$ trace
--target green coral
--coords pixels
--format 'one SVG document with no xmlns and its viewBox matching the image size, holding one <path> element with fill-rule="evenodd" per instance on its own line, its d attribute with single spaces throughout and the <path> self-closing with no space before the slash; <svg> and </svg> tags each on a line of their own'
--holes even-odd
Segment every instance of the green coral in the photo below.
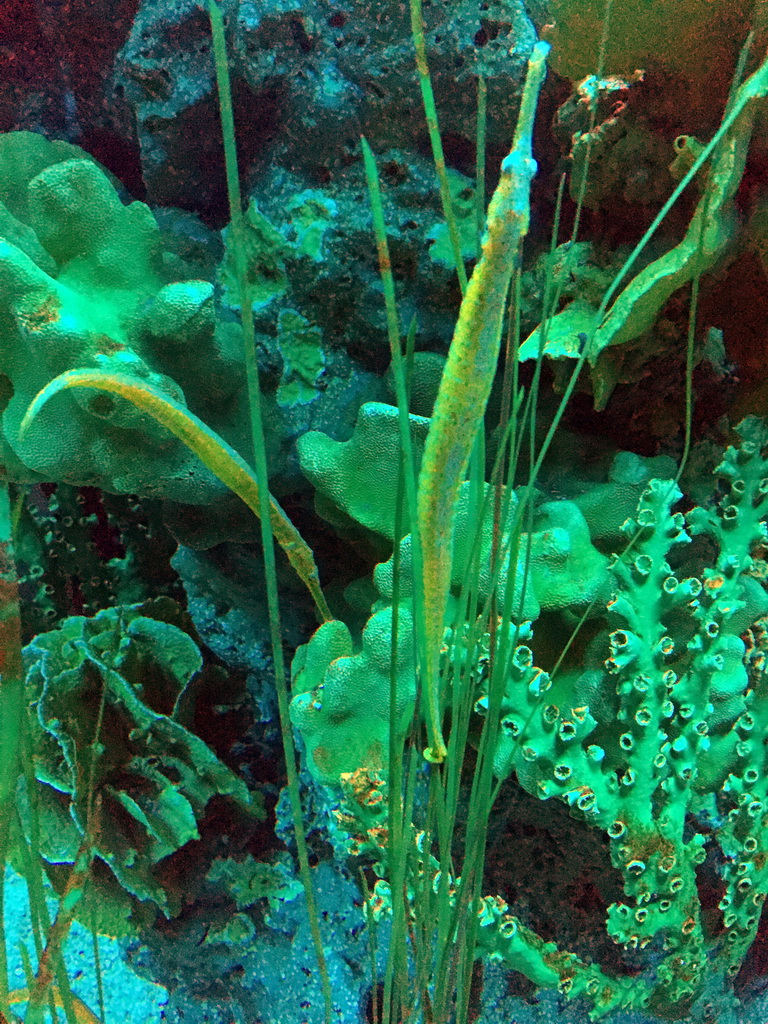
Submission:
<svg viewBox="0 0 768 1024">
<path fill-rule="evenodd" d="M 568 500 L 542 503 L 536 510 L 531 533 L 520 533 L 513 573 L 513 613 L 517 621 L 536 620 L 543 610 L 581 609 L 604 593 L 607 583 L 605 571 L 607 560 L 592 544 L 587 523 L 576 504 Z M 491 562 L 493 543 L 493 514 L 490 485 L 484 483 L 479 500 L 473 497 L 471 485 L 463 483 L 455 512 L 451 580 L 452 589 L 457 594 L 466 578 L 474 573 L 470 564 L 481 506 L 483 510 L 479 529 L 480 543 L 476 582 L 477 594 L 483 601 L 491 595 L 494 584 Z M 504 593 L 510 572 L 511 548 L 518 509 L 517 497 L 513 494 L 509 502 L 506 521 L 501 524 L 500 543 L 503 556 L 495 585 Z M 392 598 L 394 559 L 390 559 L 374 568 L 374 583 L 385 598 Z M 401 593 L 412 594 L 411 541 L 410 535 L 401 543 Z"/>
<path fill-rule="evenodd" d="M 523 787 L 541 799 L 557 798 L 569 804 L 572 813 L 607 832 L 614 866 L 622 872 L 627 899 L 608 908 L 608 930 L 616 943 L 639 949 L 661 936 L 666 952 L 655 981 L 636 985 L 627 1005 L 664 1005 L 668 1012 L 683 1013 L 701 991 L 708 954 L 696 881 L 696 866 L 704 860 L 705 834 L 687 829 L 688 816 L 703 808 L 714 791 L 725 822 L 714 833 L 724 852 L 727 893 L 721 901 L 727 936 L 708 953 L 719 958 L 720 969 L 733 977 L 755 936 L 760 907 L 768 892 L 768 872 L 758 851 L 758 832 L 765 826 L 768 803 L 765 751 L 753 736 L 761 734 L 768 711 L 762 679 L 752 689 L 744 662 L 741 613 L 748 609 L 748 618 L 765 613 L 766 595 L 751 588 L 752 552 L 766 541 L 768 464 L 762 454 L 768 440 L 765 425 L 753 419 L 741 424 L 742 447 L 729 449 L 715 473 L 727 483 L 718 501 L 707 508 L 696 507 L 686 517 L 691 535 L 706 534 L 719 550 L 716 562 L 697 577 L 678 578 L 667 561 L 673 548 L 690 540 L 684 517 L 671 509 L 682 495 L 673 481 L 651 480 L 624 532 L 637 539 L 630 555 L 613 559 L 610 570 L 615 592 L 606 609 L 614 630 L 600 640 L 607 655 L 597 687 L 615 692 L 616 702 L 608 714 L 598 701 L 587 702 L 573 677 L 555 682 L 534 666 L 531 650 L 522 646 L 515 652 L 502 706 L 501 728 L 493 769 L 503 779 L 513 770 Z M 589 992 L 589 971 L 571 992 Z M 600 1012 L 619 1004 L 613 1000 L 595 1003 Z M 476 708 L 484 712 L 488 700 L 482 696 Z"/>
<path fill-rule="evenodd" d="M 299 439 L 297 446 L 302 471 L 315 487 L 330 517 L 336 509 L 357 522 L 391 540 L 394 536 L 395 507 L 400 449 L 397 407 L 370 402 L 361 407 L 350 441 L 338 442 L 319 431 L 309 431 Z M 415 464 L 419 464 L 430 422 L 425 418 L 411 415 L 409 419 Z"/>
<path fill-rule="evenodd" d="M 25 650 L 27 694 L 33 712 L 31 740 L 38 788 L 35 797 L 41 824 L 40 853 L 50 864 L 73 863 L 87 825 L 89 800 L 101 803 L 100 825 L 94 838 L 95 855 L 108 866 L 120 886 L 140 900 L 152 900 L 168 917 L 180 912 L 180 895 L 164 886 L 158 869 L 164 860 L 190 841 L 201 838 L 198 827 L 211 797 L 228 795 L 247 815 L 264 816 L 260 801 L 190 728 L 196 690 L 204 678 L 202 656 L 174 602 L 161 598 L 144 604 L 104 610 L 92 618 L 71 617 L 55 630 L 37 637 Z M 29 828 L 29 794 L 21 781 L 20 806 Z"/>
<path fill-rule="evenodd" d="M 381 770 L 388 764 L 390 713 L 390 672 L 395 671 L 397 705 L 393 712 L 399 728 L 406 728 L 413 715 L 416 691 L 412 615 L 403 605 L 399 612 L 398 641 L 394 657 L 392 649 L 392 608 L 381 609 L 370 618 L 363 632 L 361 649 L 355 654 L 351 635 L 345 624 L 337 620 L 327 621 L 297 653 L 292 664 L 292 690 L 291 717 L 306 746 L 309 767 L 316 778 L 325 784 L 338 784 L 342 774 L 352 772 L 363 766 Z"/>
<path fill-rule="evenodd" d="M 367 403 L 362 407 L 352 437 L 347 442 L 336 442 L 319 432 L 309 432 L 300 439 L 298 447 L 302 470 L 318 490 L 316 505 L 331 521 L 338 520 L 338 512 L 393 541 L 400 444 L 397 408 L 379 403 Z M 603 586 L 606 558 L 593 546 L 587 524 L 576 503 L 552 501 L 540 504 L 535 513 L 530 553 L 527 549 L 527 533 L 520 536 L 515 574 L 515 609 L 525 596 L 520 619 L 537 619 L 542 610 L 583 607 L 599 595 Z M 482 599 L 490 594 L 493 521 L 490 484 L 483 484 L 481 496 L 473 498 L 469 483 L 461 487 L 454 518 L 454 546 L 451 583 L 458 589 L 470 570 L 469 560 L 481 505 L 484 509 L 481 529 L 478 592 Z M 419 465 L 429 421 L 411 414 L 409 418 L 416 469 Z M 392 597 L 392 559 L 376 567 L 374 581 L 383 596 Z M 517 495 L 510 495 L 506 525 L 502 524 L 502 546 L 510 544 L 518 509 Z M 402 588 L 411 593 L 411 549 L 409 536 L 402 545 Z M 501 570 L 499 587 L 503 590 L 509 569 L 509 555 Z M 407 531 L 407 515 L 403 512 L 403 530 Z"/>
<path fill-rule="evenodd" d="M 684 1015 L 704 988 L 706 964 L 732 977 L 755 938 L 768 881 L 761 836 L 768 821 L 768 763 L 761 738 L 768 727 L 768 694 L 759 658 L 751 674 L 741 632 L 768 611 L 768 595 L 753 574 L 761 571 L 754 554 L 768 541 L 768 460 L 768 427 L 751 418 L 740 425 L 742 444 L 728 449 L 714 472 L 721 488 L 706 506 L 695 507 L 685 516 L 673 509 L 683 496 L 673 479 L 647 479 L 648 465 L 625 458 L 615 472 L 617 485 L 643 489 L 634 514 L 624 523 L 623 534 L 634 541 L 626 555 L 614 555 L 604 573 L 612 594 L 581 666 L 573 665 L 552 677 L 536 665 L 532 647 L 518 644 L 531 633 L 524 625 L 502 674 L 504 686 L 492 766 L 497 779 L 514 776 L 532 796 L 563 801 L 575 816 L 607 833 L 613 863 L 624 879 L 624 897 L 608 907 L 607 931 L 615 942 L 634 951 L 660 939 L 663 945 L 658 964 L 635 978 L 610 978 L 600 967 L 546 942 L 511 914 L 503 898 L 487 896 L 480 903 L 477 953 L 505 963 L 541 985 L 590 1000 L 592 1020 L 614 1009 L 646 1007 L 672 1017 Z M 339 802 L 335 819 L 349 835 L 348 852 L 373 858 L 378 876 L 387 878 L 386 801 L 390 667 L 404 701 L 397 709 L 400 730 L 413 712 L 413 662 L 406 537 L 403 554 L 397 659 L 391 657 L 392 608 L 379 609 L 369 621 L 358 653 L 344 624 L 327 622 L 295 657 L 292 719 L 306 741 L 310 769 L 318 780 L 333 785 Z M 446 632 L 441 659 L 443 680 L 456 660 L 463 666 L 462 684 L 475 688 L 475 713 L 484 718 L 489 712 L 489 636 L 481 636 L 468 665 L 466 645 Z M 710 833 L 724 853 L 723 938 L 705 928 L 696 876 Z M 692 536 L 705 536 L 715 557 L 694 576 L 672 571 L 671 561 L 685 568 L 685 550 Z M 571 501 L 542 505 L 553 534 L 580 513 Z M 377 881 L 369 903 L 376 918 L 393 905 L 387 881 Z M 414 838 L 419 872 L 439 877 L 440 864 Z M 709 832 L 689 827 L 698 815 L 706 815 Z M 466 486 L 456 518 L 466 515 Z M 447 896 L 453 904 L 456 890 L 451 879 Z"/>
<path fill-rule="evenodd" d="M 76 367 L 92 367 L 140 381 L 185 404 L 185 388 L 207 414 L 228 405 L 242 388 L 241 359 L 228 326 L 215 323 L 212 284 L 206 280 L 169 280 L 160 228 L 148 207 L 139 201 L 124 205 L 109 177 L 92 159 L 74 147 L 50 142 L 35 134 L 20 132 L 0 136 L 0 211 L 4 236 L 0 242 L 0 380 L 5 384 L 0 455 L 11 479 L 95 485 L 114 492 L 154 495 L 192 503 L 206 502 L 223 493 L 220 485 L 184 447 L 127 402 L 76 391 L 48 408 L 23 441 L 18 434 L 22 415 L 37 392 L 59 374 Z M 194 347 L 196 362 L 206 353 L 205 387 L 184 348 Z M 179 272 L 180 260 L 171 261 Z"/>
</svg>

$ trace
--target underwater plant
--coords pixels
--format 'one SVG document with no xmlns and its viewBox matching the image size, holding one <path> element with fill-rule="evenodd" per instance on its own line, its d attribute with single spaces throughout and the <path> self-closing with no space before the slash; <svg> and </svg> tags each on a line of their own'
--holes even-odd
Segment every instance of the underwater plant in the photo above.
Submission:
<svg viewBox="0 0 768 1024">
<path fill-rule="evenodd" d="M 36 915 L 37 967 L 27 963 L 27 988 L 11 993 L 0 961 L 0 1012 L 27 1000 L 26 1024 L 62 1008 L 68 1022 L 92 1019 L 70 989 L 61 947 L 99 859 L 134 898 L 179 913 L 155 868 L 195 837 L 208 800 L 227 793 L 251 816 L 261 801 L 193 731 L 189 690 L 203 662 L 194 637 L 173 603 L 125 603 L 90 616 L 66 616 L 21 651 L 19 583 L 14 554 L 26 484 L 67 480 L 212 504 L 231 491 L 259 518 L 276 694 L 295 847 L 322 994 L 311 1019 L 333 1021 L 342 998 L 332 986 L 313 875 L 313 829 L 348 871 L 357 871 L 371 949 L 370 1020 L 462 1024 L 478 1015 L 479 963 L 503 964 L 541 991 L 557 990 L 595 1019 L 629 1008 L 659 1019 L 684 1019 L 715 999 L 730 1012 L 736 1004 L 732 986 L 755 940 L 768 887 L 765 734 L 765 570 L 768 428 L 755 416 L 742 420 L 735 443 L 694 447 L 694 360 L 702 358 L 697 315 L 702 281 L 745 245 L 737 201 L 756 119 L 768 93 L 768 64 L 754 53 L 766 7 L 758 2 L 720 123 L 707 143 L 687 144 L 678 182 L 633 245 L 591 264 L 578 238 L 595 157 L 617 112 L 599 121 L 606 96 L 629 87 L 604 76 L 615 0 L 604 3 L 595 73 L 579 93 L 588 117 L 574 139 L 573 232 L 560 242 L 566 182 L 561 178 L 541 280 L 538 321 L 523 338 L 525 243 L 531 229 L 535 120 L 551 45 L 536 41 L 528 55 L 516 129 L 486 211 L 481 188 L 461 208 L 475 213 L 475 247 L 458 225 L 432 88 L 421 1 L 410 0 L 411 35 L 445 221 L 439 261 L 455 273 L 460 302 L 450 344 L 424 417 L 410 411 L 428 361 L 417 359 L 415 321 L 403 335 L 381 170 L 366 138 L 362 150 L 389 342 L 394 403 L 362 403 L 355 429 L 345 441 L 308 429 L 296 444 L 300 469 L 316 488 L 320 514 L 378 562 L 357 607 L 323 589 L 313 551 L 271 492 L 256 314 L 284 289 L 285 238 L 242 201 L 222 12 L 209 0 L 231 219 L 218 287 L 240 308 L 241 347 L 217 316 L 213 285 L 165 254 L 148 206 L 122 203 L 95 163 L 21 137 L 8 142 L 34 166 L 12 189 L 0 253 L 3 373 L 10 385 L 2 419 L 7 485 L 0 490 L 3 715 L 0 732 L 0 850 L 23 865 Z M 598 952 L 551 939 L 504 894 L 487 891 L 492 836 L 512 787 L 544 803 L 558 799 L 578 822 L 601 832 L 621 891 L 607 908 L 607 933 L 624 957 L 604 964 Z M 642 380 L 665 304 L 690 285 L 675 460 L 617 453 L 605 478 L 578 480 L 563 426 L 588 369 L 595 408 L 602 411 L 618 386 Z M 274 913 L 300 889 L 284 864 L 218 860 L 205 880 L 229 886 L 238 914 L 212 932 L 211 943 L 249 943 L 255 928 L 248 911 L 264 897 Z M 181 340 L 201 344 L 231 389 L 196 397 L 250 457 L 190 408 L 167 352 Z M 326 362 L 300 313 L 279 320 L 297 338 L 277 382 L 278 404 L 310 402 Z M 289 689 L 275 540 L 311 598 L 318 626 L 294 652 Z M 292 230 L 306 259 L 316 257 L 332 206 L 304 196 Z M 658 242 L 659 227 L 684 204 L 688 188 L 699 190 L 673 245 Z M 483 180 L 485 84 L 478 87 L 477 180 Z M 237 428 L 225 413 L 238 369 L 245 369 L 247 402 L 236 400 Z M 116 247 L 91 237 L 94 214 L 115 227 Z M 44 912 L 44 873 L 61 896 L 54 921 Z M 40 831 L 58 814 L 66 857 Z M 125 272 L 126 237 L 142 257 Z M 545 394 L 549 364 L 561 396 Z M 150 455 L 132 466 L 137 436 Z M 122 824 L 107 842 L 106 814 Z M 709 362 L 722 364 L 710 337 Z M 307 802 L 322 808 L 311 825 Z"/>
</svg>

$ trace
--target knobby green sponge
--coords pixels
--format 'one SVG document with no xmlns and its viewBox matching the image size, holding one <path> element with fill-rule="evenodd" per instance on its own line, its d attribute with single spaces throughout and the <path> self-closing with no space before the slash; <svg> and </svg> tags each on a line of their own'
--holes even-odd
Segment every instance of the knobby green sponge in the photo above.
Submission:
<svg viewBox="0 0 768 1024">
<path fill-rule="evenodd" d="M 147 383 L 215 423 L 215 410 L 230 407 L 242 381 L 240 353 L 229 325 L 215 323 L 212 281 L 193 279 L 201 271 L 166 251 L 161 230 L 150 208 L 139 202 L 123 203 L 107 173 L 83 151 L 66 143 L 51 142 L 33 133 L 21 132 L 0 136 L 0 408 L 2 412 L 0 455 L 12 479 L 26 482 L 43 480 L 95 485 L 112 492 L 137 493 L 196 504 L 208 502 L 224 489 L 177 440 L 125 400 L 84 390 L 60 395 L 41 414 L 22 442 L 18 435 L 19 422 L 35 394 L 60 373 L 76 368 L 96 368 Z"/>
</svg>

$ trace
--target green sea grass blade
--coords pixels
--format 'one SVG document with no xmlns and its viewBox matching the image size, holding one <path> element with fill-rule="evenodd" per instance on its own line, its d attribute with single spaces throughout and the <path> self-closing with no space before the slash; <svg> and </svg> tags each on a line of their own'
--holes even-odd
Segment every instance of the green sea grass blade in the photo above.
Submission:
<svg viewBox="0 0 768 1024">
<path fill-rule="evenodd" d="M 241 299 L 241 330 L 244 346 L 251 430 L 257 486 L 257 501 L 261 530 L 270 631 L 281 734 L 299 865 L 323 996 L 325 1024 L 331 1024 L 333 1013 L 333 999 L 310 869 L 292 730 L 289 717 L 288 690 L 283 651 L 278 588 L 272 533 L 280 539 L 282 523 L 273 531 L 271 497 L 268 492 L 268 473 L 252 307 L 246 252 L 242 197 L 240 188 L 230 75 L 223 14 L 216 0 L 208 0 L 208 4 L 221 123 L 228 197 L 234 247 L 235 264 Z M 299 539 L 304 563 L 308 555 L 311 564 L 309 586 L 325 621 L 331 617 L 321 593 L 311 552 L 296 532 L 291 541 L 292 547 Z"/>
<path fill-rule="evenodd" d="M 439 126 L 436 106 L 426 54 L 425 33 L 422 10 L 422 0 L 410 0 L 410 7 L 412 38 L 416 55 L 416 63 L 428 131 L 435 169 L 438 179 L 441 201 L 459 283 L 462 295 L 466 292 L 468 281 L 461 250 L 460 238 L 452 203 L 447 169 Z"/>
</svg>

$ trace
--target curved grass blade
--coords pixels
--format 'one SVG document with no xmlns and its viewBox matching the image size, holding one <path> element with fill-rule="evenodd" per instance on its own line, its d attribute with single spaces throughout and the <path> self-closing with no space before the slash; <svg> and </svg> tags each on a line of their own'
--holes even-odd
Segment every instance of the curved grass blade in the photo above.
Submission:
<svg viewBox="0 0 768 1024">
<path fill-rule="evenodd" d="M 192 413 L 154 388 L 129 378 L 108 374 L 98 370 L 80 369 L 65 372 L 46 385 L 34 398 L 21 421 L 18 435 L 22 438 L 41 409 L 51 398 L 65 390 L 78 387 L 92 388 L 112 393 L 129 401 L 171 432 L 205 464 L 211 471 L 259 517 L 259 488 L 255 476 L 245 461 L 218 435 Z M 289 561 L 310 592 L 324 621 L 332 617 L 320 588 L 318 570 L 311 550 L 278 503 L 270 495 L 270 518 L 275 538 L 283 549 Z"/>
<path fill-rule="evenodd" d="M 101 1020 L 74 994 L 72 998 L 78 1024 L 102 1024 Z M 9 1004 L 25 1004 L 29 999 L 29 992 L 27 988 L 16 989 L 9 993 Z M 55 1004 L 57 1008 L 63 1008 L 63 999 L 56 986 L 52 986 L 51 990 L 53 994 Z M 12 1014 L 9 1024 L 19 1021 L 18 1017 Z"/>
</svg>

